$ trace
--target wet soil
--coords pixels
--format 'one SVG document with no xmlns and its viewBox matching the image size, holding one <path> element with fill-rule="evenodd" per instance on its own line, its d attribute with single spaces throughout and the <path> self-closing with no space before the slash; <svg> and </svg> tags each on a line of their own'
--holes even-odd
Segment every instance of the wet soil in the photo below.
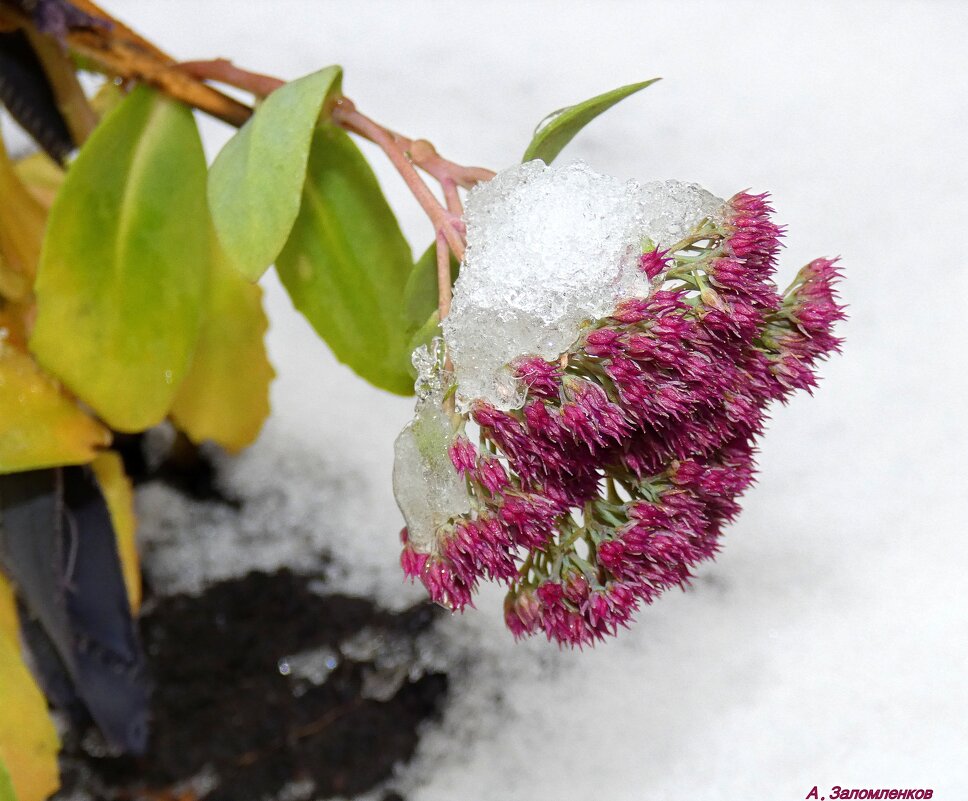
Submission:
<svg viewBox="0 0 968 801">
<path fill-rule="evenodd" d="M 154 599 L 147 603 L 139 624 L 153 679 L 152 730 L 148 753 L 141 758 L 106 756 L 91 733 L 65 737 L 64 788 L 57 797 L 199 801 L 250 801 L 354 796 L 386 783 L 396 764 L 412 758 L 418 741 L 418 726 L 438 715 L 447 691 L 447 675 L 397 665 L 396 679 L 374 691 L 373 677 L 386 672 L 381 643 L 400 651 L 400 643 L 412 644 L 432 625 L 437 611 L 423 604 L 397 614 L 380 609 L 367 599 L 321 593 L 318 581 L 284 569 L 272 574 L 256 572 L 211 586 L 200 596 L 180 595 Z M 370 652 L 347 652 L 346 643 L 364 631 L 370 643 Z M 288 665 L 294 655 L 319 673 L 309 680 Z M 386 798 L 400 798 L 389 789 Z"/>
</svg>

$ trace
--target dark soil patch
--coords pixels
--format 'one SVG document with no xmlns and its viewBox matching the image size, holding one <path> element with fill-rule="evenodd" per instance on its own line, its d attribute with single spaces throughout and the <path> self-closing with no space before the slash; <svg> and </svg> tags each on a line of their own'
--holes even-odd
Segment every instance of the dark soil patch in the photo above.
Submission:
<svg viewBox="0 0 968 801">
<path fill-rule="evenodd" d="M 411 678 L 404 664 L 398 677 L 375 696 L 367 684 L 380 668 L 380 653 L 358 656 L 346 652 L 345 643 L 364 629 L 375 635 L 373 643 L 411 643 L 434 622 L 435 608 L 423 604 L 396 615 L 379 609 L 366 599 L 314 593 L 310 579 L 283 569 L 272 575 L 257 572 L 212 586 L 201 597 L 175 596 L 154 601 L 141 617 L 140 628 L 154 682 L 152 731 L 148 754 L 142 758 L 100 756 L 78 742 L 65 744 L 63 794 L 82 787 L 96 798 L 201 801 L 255 801 L 274 797 L 294 781 L 312 798 L 363 793 L 389 778 L 395 763 L 410 760 L 417 746 L 417 725 L 437 715 L 447 689 L 447 676 L 438 672 Z M 324 677 L 310 680 L 290 668 L 286 657 L 312 652 L 307 662 L 325 662 Z M 184 784 L 203 774 L 212 781 Z"/>
</svg>

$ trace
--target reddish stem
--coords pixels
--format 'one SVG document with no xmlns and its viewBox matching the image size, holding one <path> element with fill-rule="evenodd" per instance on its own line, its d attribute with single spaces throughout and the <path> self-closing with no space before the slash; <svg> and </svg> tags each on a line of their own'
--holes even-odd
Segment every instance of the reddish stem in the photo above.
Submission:
<svg viewBox="0 0 968 801">
<path fill-rule="evenodd" d="M 239 68 L 228 59 L 218 58 L 218 59 L 183 62 L 178 65 L 179 69 L 197 79 L 215 81 L 247 91 L 258 97 L 266 97 L 273 91 L 283 85 L 284 81 L 274 77 L 252 72 Z"/>
<path fill-rule="evenodd" d="M 332 119 L 343 128 L 358 134 L 378 145 L 388 157 L 434 225 L 436 232 L 443 234 L 448 245 L 458 260 L 462 260 L 464 255 L 463 226 L 458 216 L 443 207 L 420 176 L 396 135 L 359 112 L 348 98 L 341 98 L 333 110 Z"/>
<path fill-rule="evenodd" d="M 488 169 L 477 167 L 466 167 L 455 163 L 440 156 L 432 144 L 426 140 L 411 140 L 399 134 L 394 134 L 408 151 L 415 164 L 439 181 L 443 185 L 444 180 L 451 179 L 457 185 L 466 189 L 470 189 L 479 182 L 487 181 L 494 177 L 495 173 Z"/>
<path fill-rule="evenodd" d="M 468 188 L 495 175 L 488 169 L 461 166 L 441 157 L 427 140 L 412 140 L 385 127 L 359 112 L 352 101 L 344 97 L 338 100 L 331 113 L 331 118 L 334 123 L 378 145 L 387 156 L 434 225 L 437 245 L 439 306 L 440 319 L 445 318 L 450 308 L 451 297 L 449 249 L 458 260 L 463 260 L 465 248 L 464 227 L 461 218 L 463 208 L 457 186 Z M 247 91 L 258 97 L 265 97 L 284 83 L 279 79 L 241 69 L 225 59 L 181 63 L 179 69 L 197 79 L 219 82 Z M 445 209 L 415 169 L 415 164 L 440 183 L 445 199 Z"/>
<path fill-rule="evenodd" d="M 438 287 L 438 314 L 441 321 L 449 314 L 452 298 L 450 259 L 450 253 L 446 239 L 442 231 L 438 231 L 436 238 L 437 273 Z"/>
</svg>

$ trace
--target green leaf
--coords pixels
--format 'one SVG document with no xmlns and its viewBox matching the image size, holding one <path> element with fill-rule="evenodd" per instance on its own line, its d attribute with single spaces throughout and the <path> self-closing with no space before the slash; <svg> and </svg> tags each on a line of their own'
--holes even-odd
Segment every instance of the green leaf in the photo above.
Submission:
<svg viewBox="0 0 968 801">
<path fill-rule="evenodd" d="M 621 87 L 575 105 L 563 108 L 548 115 L 537 127 L 522 160 L 526 161 L 540 159 L 549 165 L 581 129 L 598 116 L 625 98 L 655 83 L 659 78 Z"/>
<path fill-rule="evenodd" d="M 405 287 L 402 311 L 404 329 L 408 337 L 406 351 L 409 355 L 418 347 L 429 344 L 434 337 L 440 335 L 440 321 L 438 311 L 438 292 L 436 244 L 432 244 L 415 263 Z M 450 252 L 451 284 L 455 282 L 459 273 L 460 264 Z M 415 379 L 417 373 L 408 355 L 407 367 L 409 375 Z"/>
<path fill-rule="evenodd" d="M 366 160 L 346 133 L 332 125 L 321 125 L 314 135 L 301 208 L 290 237 L 276 261 L 277 270 L 297 309 L 302 312 L 339 359 L 375 386 L 403 395 L 413 394 L 412 380 L 408 372 L 407 334 L 400 319 L 404 288 L 412 268 L 412 254 Z"/>
<path fill-rule="evenodd" d="M 72 165 L 50 213 L 36 285 L 38 316 L 29 345 L 40 361 L 113 428 L 122 431 L 140 431 L 162 421 L 188 368 L 196 345 L 210 268 L 210 225 L 205 196 L 206 166 L 200 138 L 190 109 L 142 87 L 133 91 L 96 129 Z"/>
<path fill-rule="evenodd" d="M 284 246 L 298 214 L 312 136 L 325 102 L 340 94 L 342 71 L 339 66 L 331 66 L 284 85 L 271 93 L 246 123 L 222 149 L 211 168 L 208 189 L 209 204 L 219 240 L 233 265 L 250 280 L 257 280 L 278 255 Z"/>
</svg>

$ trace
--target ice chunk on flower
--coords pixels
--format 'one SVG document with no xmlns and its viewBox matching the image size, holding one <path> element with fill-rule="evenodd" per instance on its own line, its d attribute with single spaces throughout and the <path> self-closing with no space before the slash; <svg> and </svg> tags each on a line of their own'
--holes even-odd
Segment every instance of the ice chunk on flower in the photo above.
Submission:
<svg viewBox="0 0 968 801">
<path fill-rule="evenodd" d="M 437 531 L 451 519 L 471 511 L 465 480 L 457 472 L 449 456 L 449 447 L 454 437 L 453 428 L 448 412 L 443 408 L 440 388 L 424 385 L 423 395 L 418 401 L 413 420 L 406 425 L 396 440 L 393 473 L 393 488 L 395 497 L 406 522 L 409 542 L 415 552 L 430 553 L 435 542 Z M 426 357 L 426 349 L 421 348 L 421 355 Z"/>
<path fill-rule="evenodd" d="M 697 186 L 673 181 L 651 183 L 644 186 L 595 173 L 581 161 L 550 167 L 537 160 L 506 169 L 492 180 L 475 188 L 468 196 L 465 216 L 468 246 L 448 318 L 444 322 L 445 337 L 456 375 L 458 409 L 466 409 L 473 399 L 483 399 L 500 409 L 515 409 L 523 403 L 524 388 L 507 366 L 522 355 L 554 360 L 576 340 L 584 323 L 607 316 L 624 297 L 649 294 L 648 278 L 637 268 L 643 247 L 667 246 L 679 240 L 705 217 L 715 214 L 724 202 Z"/>
</svg>

